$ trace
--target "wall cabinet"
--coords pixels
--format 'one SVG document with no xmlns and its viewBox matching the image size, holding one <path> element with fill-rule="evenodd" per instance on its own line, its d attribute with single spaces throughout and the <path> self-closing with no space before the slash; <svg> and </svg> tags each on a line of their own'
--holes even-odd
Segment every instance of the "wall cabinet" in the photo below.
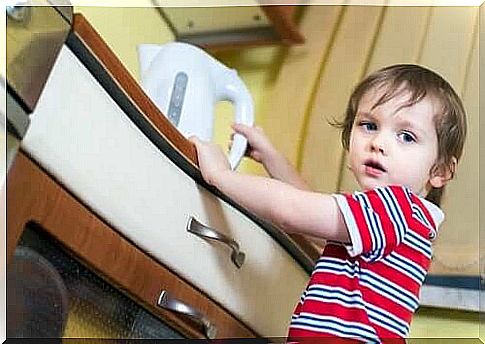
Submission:
<svg viewBox="0 0 485 344">
<path fill-rule="evenodd" d="M 261 6 L 233 6 L 211 7 L 163 7 L 163 3 L 155 1 L 160 6 L 158 9 L 175 35 L 177 40 L 192 43 L 211 50 L 230 49 L 238 47 L 245 47 L 272 44 L 280 44 L 288 45 L 305 43 L 304 37 L 299 31 L 296 21 L 295 14 L 298 6 L 281 5 Z"/>
</svg>

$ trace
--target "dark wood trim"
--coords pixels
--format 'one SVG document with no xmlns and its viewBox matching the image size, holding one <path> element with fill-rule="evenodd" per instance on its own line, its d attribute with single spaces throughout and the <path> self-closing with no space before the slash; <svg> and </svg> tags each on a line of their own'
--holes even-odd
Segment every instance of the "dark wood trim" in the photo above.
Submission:
<svg viewBox="0 0 485 344">
<path fill-rule="evenodd" d="M 165 139 L 172 144 L 174 148 L 180 152 L 193 164 L 198 166 L 195 148 L 170 122 L 139 86 L 137 82 L 105 42 L 86 19 L 80 14 L 75 14 L 74 19 L 73 30 L 85 45 L 100 62 L 120 87 L 139 109 L 141 113 L 145 116 Z"/>
<path fill-rule="evenodd" d="M 272 5 L 268 6 L 260 6 L 269 20 L 280 37 L 283 44 L 287 45 L 298 44 L 303 44 L 305 40 L 304 36 L 300 33 L 294 19 L 297 6 L 283 5 Z"/>
<path fill-rule="evenodd" d="M 230 337 L 256 337 L 257 335 L 231 315 L 220 306 L 129 242 L 90 211 L 50 177 L 21 151 L 12 165 L 7 178 L 7 265 L 10 260 L 20 237 L 27 224 L 34 222 L 75 256 L 99 273 L 111 283 L 128 292 L 130 296 L 182 333 L 192 338 L 205 338 L 200 330 L 194 327 L 191 320 L 157 308 L 156 303 L 162 288 L 168 291 L 174 296 L 200 310 L 217 325 L 219 338 Z"/>
</svg>

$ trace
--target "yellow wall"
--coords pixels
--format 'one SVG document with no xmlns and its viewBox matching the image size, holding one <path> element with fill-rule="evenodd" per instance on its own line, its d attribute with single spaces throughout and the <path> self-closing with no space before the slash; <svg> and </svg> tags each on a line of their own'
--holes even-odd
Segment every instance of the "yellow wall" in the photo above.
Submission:
<svg viewBox="0 0 485 344">
<path fill-rule="evenodd" d="M 259 48 L 246 49 L 235 52 L 221 52 L 214 54 L 218 59 L 231 68 L 236 69 L 250 91 L 253 98 L 255 111 L 255 124 L 264 128 L 266 115 L 264 111 L 265 104 L 268 100 L 267 90 L 274 88 L 274 80 L 279 68 L 278 60 L 283 52 L 282 47 L 257 47 Z M 228 104 L 224 104 L 220 107 L 215 125 L 215 141 L 224 147 L 227 145 L 228 139 L 231 132 L 230 125 L 232 122 L 232 108 Z M 252 173 L 261 175 L 265 173 L 261 166 L 246 158 L 241 164 L 239 170 L 242 172 Z"/>
<path fill-rule="evenodd" d="M 346 19 L 341 8 L 324 8 L 316 5 L 315 10 L 321 16 L 302 24 L 305 28 L 307 37 L 311 38 L 304 46 L 287 49 L 275 47 L 264 47 L 240 50 L 233 52 L 220 53 L 216 56 L 231 67 L 236 68 L 253 95 L 255 103 L 256 123 L 262 126 L 279 147 L 288 155 L 291 161 L 297 162 L 298 146 L 302 133 L 309 133 L 301 129 L 305 126 L 304 116 L 310 104 L 318 98 L 314 88 L 324 78 L 329 88 L 340 86 L 339 80 L 325 79 L 326 68 L 322 68 L 322 62 L 328 60 L 335 50 L 336 32 L 335 27 L 344 23 Z M 76 7 L 76 11 L 82 12 L 108 43 L 135 77 L 139 79 L 138 64 L 135 46 L 140 43 L 164 43 L 174 38 L 156 11 L 149 8 L 120 8 Z M 423 308 L 415 315 L 411 332 L 411 337 L 435 337 L 446 336 L 474 338 L 478 336 L 478 313 L 441 310 Z M 216 141 L 223 145 L 227 143 L 229 134 L 228 127 L 231 109 L 226 103 L 218 107 L 219 119 L 216 123 Z M 380 25 L 383 21 L 382 12 L 378 9 L 370 9 L 364 17 L 372 21 L 373 25 Z M 241 170 L 263 173 L 256 165 L 245 162 Z M 349 31 L 340 34 L 344 42 L 352 40 L 353 33 Z M 331 72 L 344 76 L 348 69 L 346 65 Z M 348 11 L 358 16 L 359 9 L 355 8 Z M 315 23 L 327 23 L 317 28 Z M 359 68 L 355 67 L 355 75 L 359 75 Z M 362 22 L 363 28 L 367 29 L 366 22 Z M 333 100 L 330 92 L 329 101 Z M 283 91 L 281 85 L 286 85 Z"/>
<path fill-rule="evenodd" d="M 158 12 L 154 8 L 146 7 L 75 7 L 74 12 L 83 14 L 87 19 L 104 39 L 136 79 L 139 79 L 139 68 L 136 48 L 139 43 L 147 43 L 162 44 L 174 39 L 173 35 Z M 146 1 L 148 5 L 150 1 Z"/>
<path fill-rule="evenodd" d="M 475 312 L 470 312 L 422 307 L 415 314 L 411 325 L 410 338 L 478 338 L 479 334 L 479 314 Z M 436 342 L 430 340 L 430 344 Z"/>
</svg>

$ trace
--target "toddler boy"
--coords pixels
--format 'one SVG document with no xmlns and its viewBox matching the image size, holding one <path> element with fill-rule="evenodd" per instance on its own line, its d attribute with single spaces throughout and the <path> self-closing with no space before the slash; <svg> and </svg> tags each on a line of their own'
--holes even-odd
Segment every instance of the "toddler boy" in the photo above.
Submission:
<svg viewBox="0 0 485 344">
<path fill-rule="evenodd" d="M 348 150 L 349 166 L 361 189 L 351 194 L 328 195 L 311 191 L 288 161 L 273 147 L 260 128 L 233 125 L 235 132 L 246 136 L 249 144 L 248 156 L 263 164 L 271 178 L 247 175 L 231 171 L 225 155 L 217 145 L 191 138 L 197 149 L 200 168 L 203 178 L 242 206 L 287 232 L 303 234 L 327 240 L 325 248 L 315 267 L 309 282 L 294 312 L 289 331 L 289 337 L 336 337 L 368 342 L 378 342 L 386 338 L 407 338 L 412 316 L 419 304 L 419 293 L 431 261 L 431 243 L 444 216 L 438 206 L 426 199 L 437 200 L 443 187 L 452 178 L 463 149 L 466 132 L 465 112 L 461 101 L 450 85 L 436 73 L 418 65 L 394 65 L 380 70 L 370 75 L 355 88 L 349 100 L 344 120 L 341 124 L 343 147 Z"/>
</svg>

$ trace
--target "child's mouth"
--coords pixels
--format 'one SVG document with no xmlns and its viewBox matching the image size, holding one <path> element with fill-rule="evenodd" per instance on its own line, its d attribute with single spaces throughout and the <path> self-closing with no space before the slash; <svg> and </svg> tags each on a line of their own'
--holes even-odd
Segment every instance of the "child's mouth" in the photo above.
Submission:
<svg viewBox="0 0 485 344">
<path fill-rule="evenodd" d="M 365 173 L 370 176 L 373 177 L 378 177 L 387 172 L 386 171 L 386 170 L 379 162 L 370 160 L 370 161 L 365 162 L 364 167 L 365 165 Z"/>
</svg>

